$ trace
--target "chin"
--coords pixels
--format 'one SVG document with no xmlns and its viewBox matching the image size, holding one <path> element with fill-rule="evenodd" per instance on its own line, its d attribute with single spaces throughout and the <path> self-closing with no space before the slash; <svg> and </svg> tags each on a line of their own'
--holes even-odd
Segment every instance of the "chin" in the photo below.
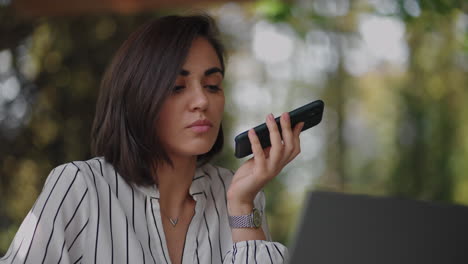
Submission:
<svg viewBox="0 0 468 264">
<path fill-rule="evenodd" d="M 197 154 L 198 155 L 202 155 L 207 153 L 213 148 L 214 144 L 214 143 L 209 145 L 205 145 L 203 148 L 199 148 L 197 152 L 196 150 Z"/>
<path fill-rule="evenodd" d="M 173 147 L 171 152 L 175 153 L 179 153 L 179 155 L 190 156 L 197 156 L 205 154 L 209 152 L 213 147 L 215 143 L 216 139 L 216 138 L 211 139 L 207 140 L 206 138 L 204 139 L 196 139 L 188 141 L 184 140 L 173 144 Z"/>
<path fill-rule="evenodd" d="M 211 147 L 201 150 L 196 151 L 196 152 L 197 153 L 193 154 L 197 156 L 202 155 L 207 153 L 211 150 L 212 146 Z"/>
</svg>

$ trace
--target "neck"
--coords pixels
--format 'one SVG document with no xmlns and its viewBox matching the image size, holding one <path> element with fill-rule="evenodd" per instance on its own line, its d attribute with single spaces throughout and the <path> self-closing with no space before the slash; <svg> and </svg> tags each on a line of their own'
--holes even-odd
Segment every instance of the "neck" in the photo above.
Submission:
<svg viewBox="0 0 468 264">
<path fill-rule="evenodd" d="M 196 168 L 196 155 L 195 157 L 183 158 L 171 158 L 173 162 L 173 167 L 167 164 L 163 164 L 157 168 L 157 177 L 158 187 L 160 194 L 160 205 L 163 211 L 170 217 L 178 217 L 185 204 L 190 199 L 189 191 Z"/>
</svg>

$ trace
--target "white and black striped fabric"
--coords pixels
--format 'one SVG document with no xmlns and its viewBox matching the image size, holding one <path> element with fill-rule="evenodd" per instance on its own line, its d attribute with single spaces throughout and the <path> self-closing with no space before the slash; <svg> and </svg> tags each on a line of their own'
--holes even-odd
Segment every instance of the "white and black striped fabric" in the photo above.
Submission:
<svg viewBox="0 0 468 264">
<path fill-rule="evenodd" d="M 130 263 L 166 264 L 171 262 L 169 257 L 159 209 L 159 190 L 155 187 L 142 187 L 128 185 L 115 170 L 113 166 L 100 157 L 86 161 L 76 161 L 59 166 L 50 173 L 40 195 L 20 227 L 5 256 L 0 259 L 0 263 Z M 283 263 L 287 257 L 287 248 L 276 242 L 256 240 L 233 243 L 228 218 L 226 200 L 226 191 L 231 181 L 233 172 L 208 163 L 196 169 L 190 192 L 196 202 L 195 213 L 188 229 L 183 254 L 183 263 Z M 265 198 L 262 191 L 256 198 L 254 205 L 262 211 L 265 207 Z M 270 239 L 267 224 L 265 216 L 262 225 L 269 241 Z"/>
</svg>

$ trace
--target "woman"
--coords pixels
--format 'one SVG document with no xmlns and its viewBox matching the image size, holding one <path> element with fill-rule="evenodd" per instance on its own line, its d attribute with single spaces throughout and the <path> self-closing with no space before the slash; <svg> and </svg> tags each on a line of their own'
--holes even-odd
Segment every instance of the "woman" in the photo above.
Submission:
<svg viewBox="0 0 468 264">
<path fill-rule="evenodd" d="M 147 23 L 134 32 L 122 45 L 107 70 L 102 82 L 92 134 L 92 149 L 97 158 L 86 161 L 76 161 L 56 167 L 48 177 L 42 192 L 21 226 L 1 263 L 260 263 L 281 263 L 286 259 L 287 249 L 279 243 L 270 242 L 264 213 L 265 199 L 261 189 L 300 153 L 299 134 L 303 124 L 299 124 L 291 130 L 287 112 L 281 116 L 282 138 L 271 114 L 266 119 L 273 147 L 263 150 L 254 131 L 248 131 L 254 157 L 243 164 L 235 173 L 207 162 L 222 149 L 223 135 L 221 123 L 225 100 L 222 84 L 224 73 L 224 54 L 212 19 L 207 16 L 168 16 Z"/>
</svg>

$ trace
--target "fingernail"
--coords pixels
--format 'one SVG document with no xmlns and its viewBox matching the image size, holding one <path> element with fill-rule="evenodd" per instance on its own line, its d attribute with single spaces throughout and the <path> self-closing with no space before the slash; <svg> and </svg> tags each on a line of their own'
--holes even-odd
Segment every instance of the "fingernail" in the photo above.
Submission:
<svg viewBox="0 0 468 264">
<path fill-rule="evenodd" d="M 284 117 L 285 121 L 290 121 L 290 118 L 289 113 L 285 113 Z"/>
<path fill-rule="evenodd" d="M 268 116 L 268 119 L 272 121 L 274 121 L 274 117 L 272 113 L 271 112 Z"/>
</svg>

